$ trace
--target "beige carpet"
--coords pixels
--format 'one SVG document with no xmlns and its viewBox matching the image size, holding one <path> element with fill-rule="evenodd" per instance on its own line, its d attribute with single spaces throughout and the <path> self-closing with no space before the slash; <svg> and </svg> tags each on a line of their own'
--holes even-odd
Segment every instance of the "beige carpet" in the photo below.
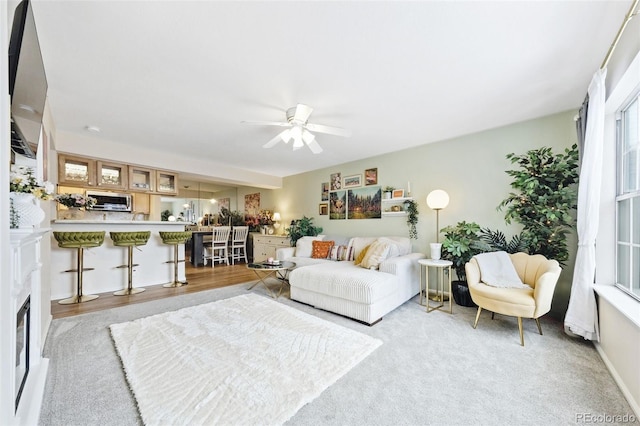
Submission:
<svg viewBox="0 0 640 426">
<path fill-rule="evenodd" d="M 110 326 L 110 330 L 144 423 L 148 425 L 280 424 L 289 419 L 304 405 L 311 401 L 382 344 L 379 340 L 321 319 L 255 294 L 249 294 L 160 314 Z"/>
</svg>

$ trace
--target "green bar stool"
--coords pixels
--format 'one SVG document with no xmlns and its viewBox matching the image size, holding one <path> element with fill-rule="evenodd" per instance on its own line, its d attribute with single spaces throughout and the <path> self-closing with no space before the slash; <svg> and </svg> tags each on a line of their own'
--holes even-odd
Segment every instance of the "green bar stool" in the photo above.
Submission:
<svg viewBox="0 0 640 426">
<path fill-rule="evenodd" d="M 99 247 L 104 243 L 105 231 L 93 232 L 66 232 L 54 231 L 53 234 L 60 248 L 73 248 L 77 250 L 77 269 L 71 269 L 63 272 L 76 272 L 77 276 L 77 294 L 71 298 L 60 300 L 58 304 L 73 304 L 87 302 L 95 299 L 99 297 L 98 295 L 83 295 L 83 271 L 95 270 L 92 268 L 83 268 L 83 254 L 85 248 Z"/>
<path fill-rule="evenodd" d="M 128 251 L 128 264 L 117 266 L 117 268 L 128 268 L 128 285 L 126 289 L 114 292 L 113 294 L 117 296 L 130 295 L 139 293 L 146 290 L 143 288 L 134 288 L 132 282 L 133 266 L 139 266 L 139 264 L 133 264 L 133 248 L 136 247 L 146 245 L 150 237 L 151 231 L 139 231 L 135 232 L 110 232 L 110 238 L 112 239 L 114 246 L 127 247 Z"/>
<path fill-rule="evenodd" d="M 184 244 L 191 238 L 192 232 L 188 231 L 177 232 L 159 232 L 164 244 L 170 245 L 174 246 L 174 259 L 164 263 L 174 263 L 174 277 L 173 282 L 162 285 L 167 288 L 174 287 L 179 287 L 188 284 L 186 281 L 182 282 L 178 281 L 178 263 L 186 261 L 183 259 L 178 261 L 178 246 Z"/>
</svg>

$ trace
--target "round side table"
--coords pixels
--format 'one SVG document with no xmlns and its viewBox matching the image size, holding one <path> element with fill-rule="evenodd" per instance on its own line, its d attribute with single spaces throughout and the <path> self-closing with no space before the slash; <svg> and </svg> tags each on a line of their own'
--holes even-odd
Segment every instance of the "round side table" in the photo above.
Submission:
<svg viewBox="0 0 640 426">
<path fill-rule="evenodd" d="M 424 270 L 424 276 L 426 299 L 426 311 L 427 313 L 444 307 L 445 285 L 445 272 L 449 299 L 449 313 L 452 313 L 452 300 L 451 277 L 451 267 L 453 263 L 447 260 L 419 259 L 418 262 Z M 429 283 L 429 268 L 437 268 L 438 280 L 436 284 L 436 297 L 438 304 L 432 305 L 429 298 L 429 292 L 430 288 Z M 422 303 L 423 279 L 421 273 L 420 292 L 420 303 Z"/>
</svg>

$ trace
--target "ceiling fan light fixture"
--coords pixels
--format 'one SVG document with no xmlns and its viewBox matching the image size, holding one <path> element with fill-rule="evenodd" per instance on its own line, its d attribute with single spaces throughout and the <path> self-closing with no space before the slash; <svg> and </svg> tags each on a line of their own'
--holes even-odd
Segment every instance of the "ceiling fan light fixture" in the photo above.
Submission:
<svg viewBox="0 0 640 426">
<path fill-rule="evenodd" d="M 296 125 L 294 125 L 290 132 L 290 136 L 295 140 L 301 139 L 302 135 L 302 129 L 300 126 Z"/>
<path fill-rule="evenodd" d="M 317 124 L 308 123 L 308 119 L 314 109 L 305 104 L 297 104 L 296 107 L 289 108 L 286 112 L 287 122 L 245 121 L 243 123 L 259 125 L 290 127 L 277 135 L 263 146 L 265 148 L 271 148 L 281 141 L 287 142 L 294 140 L 293 149 L 296 150 L 306 145 L 314 154 L 318 154 L 323 151 L 322 147 L 319 145 L 313 132 L 330 134 L 338 136 L 347 137 L 351 135 L 350 131 L 345 129 Z"/>
<path fill-rule="evenodd" d="M 293 149 L 296 150 L 303 147 L 304 145 L 303 141 L 301 137 L 297 137 L 299 138 L 294 138 Z"/>
<path fill-rule="evenodd" d="M 288 143 L 291 138 L 291 131 L 290 129 L 286 129 L 280 134 L 280 138 L 286 143 Z"/>
</svg>

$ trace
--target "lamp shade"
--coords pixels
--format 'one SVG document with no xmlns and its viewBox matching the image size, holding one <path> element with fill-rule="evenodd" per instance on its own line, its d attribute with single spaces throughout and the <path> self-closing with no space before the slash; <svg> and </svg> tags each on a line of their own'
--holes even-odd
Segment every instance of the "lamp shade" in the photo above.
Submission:
<svg viewBox="0 0 640 426">
<path fill-rule="evenodd" d="M 426 200 L 427 204 L 431 209 L 438 210 L 445 208 L 449 202 L 449 197 L 447 193 L 443 190 L 438 189 L 429 193 Z"/>
<path fill-rule="evenodd" d="M 276 222 L 280 221 L 281 220 L 281 216 L 280 216 L 279 212 L 275 212 L 272 217 L 272 220 Z"/>
</svg>

